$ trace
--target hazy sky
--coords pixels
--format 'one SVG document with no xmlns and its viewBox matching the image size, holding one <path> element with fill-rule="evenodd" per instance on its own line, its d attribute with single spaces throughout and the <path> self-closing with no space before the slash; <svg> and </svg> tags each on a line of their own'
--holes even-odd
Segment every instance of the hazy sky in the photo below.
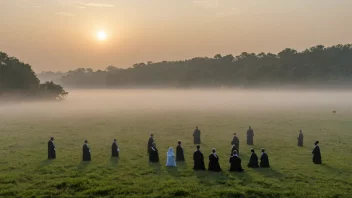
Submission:
<svg viewBox="0 0 352 198">
<path fill-rule="evenodd" d="M 218 53 L 239 55 L 242 51 L 253 52 L 279 52 L 284 48 L 289 47 L 301 50 L 314 45 L 320 44 L 327 45 L 352 43 L 352 0 L 0 0 L 0 50 L 25 62 L 30 63 L 37 72 L 45 70 L 64 71 L 79 67 L 88 67 L 96 69 L 103 69 L 110 64 L 119 67 L 127 67 L 138 62 L 185 59 L 197 56 L 213 56 Z M 105 31 L 108 37 L 106 41 L 98 41 L 96 35 L 98 31 Z"/>
</svg>

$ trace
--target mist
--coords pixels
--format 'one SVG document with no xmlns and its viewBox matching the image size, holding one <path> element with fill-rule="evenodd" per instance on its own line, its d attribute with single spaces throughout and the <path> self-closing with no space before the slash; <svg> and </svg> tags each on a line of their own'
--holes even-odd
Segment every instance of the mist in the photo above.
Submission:
<svg viewBox="0 0 352 198">
<path fill-rule="evenodd" d="M 325 108 L 330 111 L 337 110 L 345 110 L 352 106 L 352 92 L 348 91 L 311 91 L 255 90 L 242 90 L 238 89 L 220 90 L 167 90 L 147 89 L 139 90 L 135 89 L 127 90 L 103 90 L 69 90 L 69 95 L 64 101 L 56 102 L 41 102 L 2 104 L 0 106 L 0 118 L 22 117 L 22 116 L 30 118 L 41 117 L 45 118 L 73 116 L 82 116 L 126 113 L 130 112 L 137 113 L 167 112 L 178 111 L 191 111 L 208 112 L 212 111 L 223 112 L 232 112 L 237 113 L 254 112 L 297 111 L 308 112 L 313 108 Z"/>
</svg>

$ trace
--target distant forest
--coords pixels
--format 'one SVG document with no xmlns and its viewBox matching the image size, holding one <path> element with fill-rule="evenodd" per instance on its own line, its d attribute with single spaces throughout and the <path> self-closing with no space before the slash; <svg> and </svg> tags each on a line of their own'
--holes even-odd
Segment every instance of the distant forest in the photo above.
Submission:
<svg viewBox="0 0 352 198">
<path fill-rule="evenodd" d="M 64 90 L 62 86 L 49 81 L 41 84 L 39 80 L 29 64 L 25 64 L 14 57 L 9 57 L 6 53 L 0 52 L 0 101 L 8 100 L 12 100 L 19 99 L 17 100 L 32 99 L 43 99 L 56 100 L 63 99 L 68 93 Z"/>
<path fill-rule="evenodd" d="M 84 88 L 89 88 L 130 87 L 181 87 L 185 88 L 192 87 L 231 87 L 246 86 L 253 87 L 257 86 L 286 85 L 348 85 L 352 80 L 352 44 L 327 47 L 320 45 L 312 47 L 301 52 L 289 48 L 285 49 L 277 54 L 267 53 L 261 53 L 257 54 L 244 52 L 237 56 L 229 55 L 224 56 L 217 54 L 213 58 L 205 57 L 200 57 L 179 61 L 170 61 L 139 63 L 135 64 L 131 67 L 125 69 L 112 66 L 108 66 L 105 70 L 95 70 L 88 68 L 80 68 L 66 72 L 43 72 L 37 75 L 40 79 L 49 80 L 62 84 L 67 87 Z"/>
</svg>

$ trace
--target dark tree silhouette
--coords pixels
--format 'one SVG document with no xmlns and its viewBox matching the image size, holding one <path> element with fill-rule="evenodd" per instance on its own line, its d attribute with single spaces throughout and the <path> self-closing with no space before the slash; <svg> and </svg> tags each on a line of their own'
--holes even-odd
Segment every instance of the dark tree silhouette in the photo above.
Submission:
<svg viewBox="0 0 352 198">
<path fill-rule="evenodd" d="M 293 85 L 304 86 L 311 85 L 334 86 L 348 85 L 352 80 L 352 44 L 327 47 L 320 45 L 312 47 L 301 52 L 288 48 L 283 50 L 277 54 L 267 53 L 261 53 L 257 54 L 244 52 L 235 57 L 231 54 L 223 56 L 219 54 L 215 55 L 214 58 L 200 57 L 182 61 L 170 61 L 138 63 L 127 69 L 123 69 L 112 66 L 107 67 L 104 71 L 80 68 L 63 74 L 60 80 L 65 86 L 74 87 L 151 87 L 159 86 L 170 87 L 193 87 L 204 86 L 208 87 L 263 86 L 272 86 Z"/>
<path fill-rule="evenodd" d="M 30 65 L 19 61 L 16 57 L 10 57 L 6 54 L 0 51 L 0 98 L 16 96 L 20 99 L 33 98 L 63 99 L 68 93 L 59 85 L 55 84 L 52 82 L 47 82 L 42 85 L 33 70 L 32 70 Z"/>
</svg>

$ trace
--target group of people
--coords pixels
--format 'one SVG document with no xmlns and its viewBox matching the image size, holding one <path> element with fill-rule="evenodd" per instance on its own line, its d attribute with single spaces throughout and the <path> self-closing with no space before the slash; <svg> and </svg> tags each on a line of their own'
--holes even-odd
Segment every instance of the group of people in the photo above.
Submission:
<svg viewBox="0 0 352 198">
<path fill-rule="evenodd" d="M 253 145 L 253 142 L 254 132 L 250 125 L 248 129 L 246 134 L 247 138 L 247 144 L 249 145 Z M 193 133 L 194 140 L 194 144 L 201 144 L 201 132 L 197 126 Z M 237 151 L 239 148 L 239 140 L 236 135 L 236 133 L 234 133 L 234 137 L 231 143 L 232 145 L 236 145 L 237 147 Z"/>
<path fill-rule="evenodd" d="M 231 151 L 230 157 L 229 159 L 230 167 L 229 171 L 242 172 L 245 170 L 242 167 L 241 159 L 239 156 L 239 140 L 234 133 L 234 137 L 231 143 L 233 145 Z M 176 148 L 176 156 L 171 146 L 168 150 L 166 161 L 166 166 L 171 167 L 175 167 L 177 162 L 185 162 L 184 152 L 181 141 L 178 141 L 178 144 Z M 259 159 L 253 149 L 251 149 L 252 154 L 249 162 L 247 167 L 254 168 L 258 168 L 260 167 L 265 168 L 270 167 L 268 155 L 265 153 L 265 149 L 262 149 L 262 154 L 260 160 L 260 164 L 258 163 Z M 149 161 L 152 163 L 159 163 L 159 153 L 154 140 L 154 136 L 155 135 L 151 134 L 148 143 L 148 147 Z M 196 147 L 197 148 L 193 155 L 194 166 L 193 169 L 196 170 L 206 170 L 204 160 L 204 156 L 200 149 L 199 143 Z M 212 152 L 209 156 L 208 171 L 218 172 L 222 171 L 219 162 L 219 157 L 216 152 L 216 148 L 212 148 Z M 200 143 L 200 132 L 197 126 L 194 135 L 194 142 Z"/>
<path fill-rule="evenodd" d="M 48 142 L 48 159 L 56 159 L 56 149 L 54 143 L 54 137 L 51 137 L 49 141 Z M 82 161 L 91 161 L 91 154 L 87 139 L 84 143 L 83 146 L 83 150 Z M 111 156 L 114 157 L 119 157 L 119 151 L 120 151 L 118 146 L 116 142 L 116 140 L 115 138 L 112 144 L 112 152 Z"/>
<path fill-rule="evenodd" d="M 239 139 L 234 132 L 234 136 L 231 142 L 232 146 L 229 161 L 230 165 L 230 171 L 235 171 L 242 172 L 243 170 L 241 163 L 241 159 L 239 156 Z M 196 170 L 205 170 L 204 160 L 204 156 L 200 150 L 201 139 L 200 138 L 201 133 L 197 126 L 193 133 L 194 139 L 194 144 L 197 144 L 196 148 L 197 148 L 193 155 L 194 166 L 193 169 Z M 178 141 L 178 144 L 176 148 L 176 156 L 172 147 L 169 148 L 167 154 L 166 166 L 172 167 L 176 167 L 176 162 L 181 162 L 185 161 L 184 152 L 181 141 Z M 250 168 L 256 168 L 260 167 L 265 168 L 270 167 L 269 162 L 269 158 L 267 154 L 264 149 L 261 150 L 262 154 L 260 158 L 260 163 L 258 163 L 259 159 L 255 152 L 253 148 L 252 148 L 249 162 L 247 166 Z M 154 136 L 152 133 L 148 141 L 148 146 L 147 150 L 149 155 L 149 161 L 152 163 L 159 162 L 159 153 L 154 140 Z M 221 171 L 219 161 L 219 157 L 216 153 L 216 149 L 214 148 L 209 156 L 208 170 L 217 172 Z M 313 162 L 316 164 L 322 164 L 321 155 L 319 145 L 319 141 L 315 141 L 315 146 L 312 152 L 313 156 Z M 56 159 L 56 149 L 54 143 L 54 137 L 51 137 L 48 143 L 48 159 Z M 82 161 L 91 161 L 91 154 L 90 149 L 88 145 L 88 141 L 86 139 L 83 146 L 83 150 Z M 119 158 L 120 149 L 116 142 L 116 139 L 114 139 L 111 149 L 111 156 Z M 250 125 L 247 131 L 247 145 L 253 145 L 254 132 Z M 298 146 L 303 147 L 303 134 L 301 129 L 298 138 Z"/>
<path fill-rule="evenodd" d="M 314 146 L 315 144 L 315 146 L 312 152 L 313 156 L 313 160 L 312 160 L 314 164 L 322 164 L 321 154 L 320 152 L 319 141 L 315 141 Z M 298 146 L 301 147 L 303 147 L 303 137 L 304 137 L 301 129 L 299 132 L 299 134 L 297 138 L 298 142 Z"/>
</svg>

